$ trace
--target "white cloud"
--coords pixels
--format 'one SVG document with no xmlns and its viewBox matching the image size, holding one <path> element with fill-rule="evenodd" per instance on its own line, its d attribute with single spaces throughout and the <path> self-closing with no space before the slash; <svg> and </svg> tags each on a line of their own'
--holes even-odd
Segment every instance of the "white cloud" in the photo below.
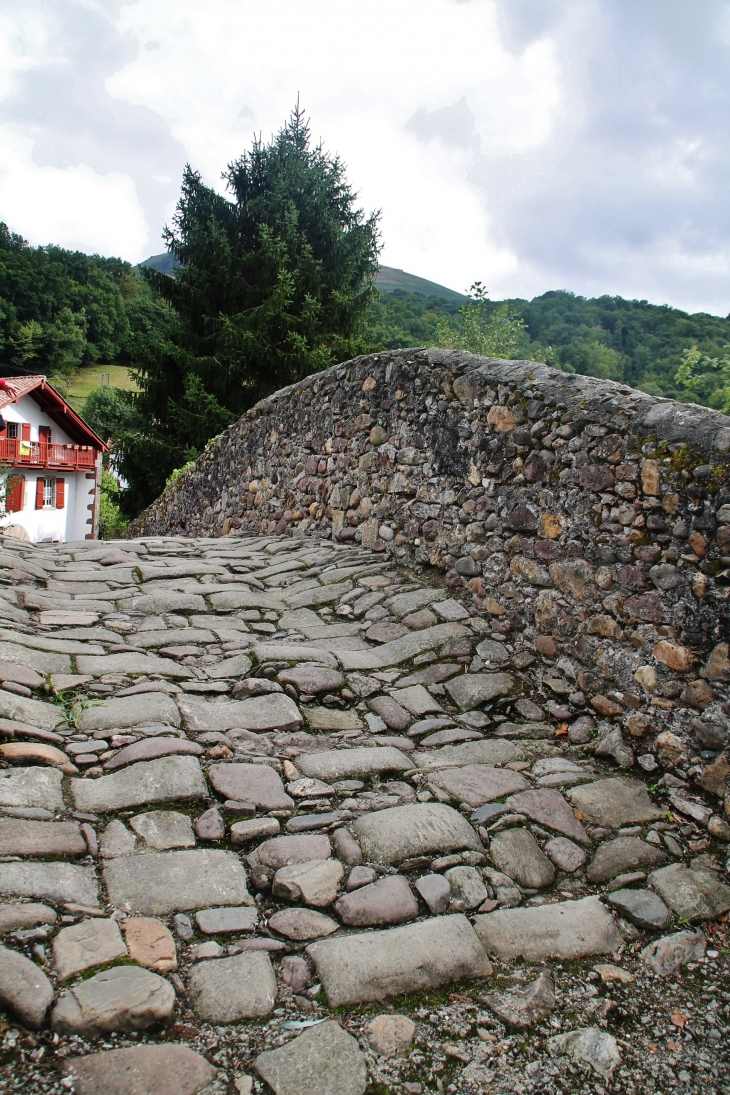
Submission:
<svg viewBox="0 0 730 1095">
<path fill-rule="evenodd" d="M 19 134 L 12 126 L 0 126 L 0 193 L 2 197 L 2 216 L 12 230 L 26 237 L 35 245 L 52 243 L 71 249 L 114 255 L 137 255 L 147 242 L 147 227 L 132 179 L 118 171 L 100 175 L 84 164 L 64 169 L 37 166 L 32 159 L 33 139 Z"/>
<path fill-rule="evenodd" d="M 556 66 L 549 43 L 535 43 L 516 58 L 504 48 L 497 29 L 494 3 L 455 4 L 449 0 L 358 0 L 344 8 L 338 0 L 285 0 L 265 6 L 251 0 L 222 0 L 213 7 L 194 0 L 140 0 L 123 8 L 119 26 L 142 43 L 151 39 L 160 44 L 154 52 L 144 51 L 106 81 L 110 95 L 152 109 L 166 120 L 193 162 L 216 187 L 225 164 L 242 153 L 257 131 L 266 137 L 279 128 L 298 96 L 311 117 L 313 134 L 342 156 L 365 207 L 383 209 L 384 262 L 463 289 L 477 277 L 493 283 L 517 265 L 511 250 L 490 240 L 490 218 L 481 193 L 468 181 L 475 155 L 444 149 L 438 140 L 425 146 L 406 131 L 407 120 L 420 108 L 436 109 L 464 96 L 475 117 L 475 135 L 493 155 L 511 155 L 539 145 L 547 137 L 559 96 Z"/>
<path fill-rule="evenodd" d="M 219 190 L 222 170 L 249 146 L 254 135 L 276 133 L 299 95 L 316 137 L 343 158 L 365 209 L 382 208 L 383 261 L 462 290 L 479 277 L 494 295 L 528 296 L 564 287 L 585 295 L 614 293 L 724 313 L 730 308 L 730 213 L 727 207 L 730 155 L 726 118 L 730 107 L 730 2 L 707 0 L 700 6 L 665 0 L 659 20 L 655 5 L 599 0 L 278 0 L 28 0 L 0 0 L 0 215 L 35 243 L 52 240 L 92 251 L 119 253 L 133 262 L 162 249 L 159 230 L 171 216 L 186 158 Z"/>
<path fill-rule="evenodd" d="M 7 98 L 19 91 L 19 76 L 39 63 L 39 57 L 48 55 L 49 47 L 49 37 L 45 21 L 32 11 L 27 12 L 27 17 L 21 20 L 9 13 L 0 11 L 0 100 Z"/>
</svg>

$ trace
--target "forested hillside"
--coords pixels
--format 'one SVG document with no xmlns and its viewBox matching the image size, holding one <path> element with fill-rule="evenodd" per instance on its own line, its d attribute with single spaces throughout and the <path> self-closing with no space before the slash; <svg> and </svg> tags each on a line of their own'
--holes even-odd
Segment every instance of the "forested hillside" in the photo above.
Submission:
<svg viewBox="0 0 730 1095">
<path fill-rule="evenodd" d="M 0 365 L 4 373 L 11 375 L 39 373 L 59 377 L 71 376 L 81 364 L 97 362 L 126 364 L 134 361 L 134 337 L 140 333 L 152 331 L 169 310 L 136 274 L 132 265 L 119 259 L 68 251 L 56 246 L 32 247 L 19 235 L 11 233 L 4 223 L 0 222 Z"/>
<path fill-rule="evenodd" d="M 100 362 L 136 365 L 135 342 L 138 334 L 154 335 L 169 313 L 169 308 L 136 269 L 121 259 L 87 255 L 53 246 L 33 248 L 0 221 L 0 366 L 7 375 L 38 372 L 59 378 L 72 374 L 80 365 Z M 710 357 L 721 356 L 730 340 L 730 319 L 701 313 L 691 315 L 670 307 L 606 296 L 589 300 L 565 291 L 552 291 L 528 301 L 519 298 L 508 301 L 526 322 L 517 356 L 532 357 L 566 370 L 619 380 L 652 393 L 682 400 L 698 398 L 680 387 L 675 379 L 684 350 L 694 345 Z M 445 320 L 455 326 L 464 297 L 406 273 L 381 266 L 376 283 L 379 291 L 370 307 L 362 338 L 363 346 L 372 350 L 436 344 L 439 338 L 438 325 Z M 702 402 L 712 405 L 716 381 L 709 373 L 696 391 Z M 166 252 L 144 264 L 166 273 L 174 268 Z M 398 284 L 419 285 L 418 291 L 404 291 Z M 487 315 L 494 311 L 501 301 L 486 303 Z"/>
<path fill-rule="evenodd" d="M 711 405 L 716 383 L 711 374 L 702 380 L 695 395 L 680 387 L 675 380 L 684 350 L 694 345 L 710 357 L 721 356 L 730 338 L 730 319 L 699 313 L 691 315 L 668 306 L 610 296 L 587 299 L 566 291 L 551 291 L 529 301 L 518 297 L 507 301 L 526 323 L 518 355 L 534 358 L 568 371 L 619 380 L 653 394 L 694 401 L 697 397 Z M 366 336 L 370 349 L 393 349 L 408 346 L 425 346 L 438 342 L 438 322 L 445 317 L 454 324 L 467 296 L 389 266 L 379 266 L 375 284 L 380 293 L 370 309 Z M 176 264 L 172 256 L 164 252 L 145 261 L 145 265 L 164 273 L 173 274 Z M 503 302 L 496 301 L 486 304 L 487 317 Z"/>
<path fill-rule="evenodd" d="M 722 356 L 730 339 L 730 319 L 699 313 L 692 315 L 670 307 L 606 296 L 589 300 L 565 291 L 551 291 L 529 301 L 517 298 L 507 301 L 526 323 L 515 356 L 541 360 L 556 367 L 593 376 L 619 380 L 656 395 L 697 402 L 697 398 L 679 386 L 675 380 L 684 350 L 696 344 L 699 350 L 711 357 Z M 453 325 L 458 321 L 459 304 L 445 299 L 397 290 L 382 294 L 371 310 L 370 338 L 373 348 L 391 349 L 409 345 L 426 345 L 437 341 L 439 317 L 447 317 Z M 697 393 L 703 403 L 720 406 L 713 396 L 717 388 L 716 378 L 709 374 L 701 380 Z M 502 302 L 488 302 L 484 308 L 488 317 Z"/>
<path fill-rule="evenodd" d="M 184 383 L 177 372 L 191 350 L 179 344 L 183 313 L 171 303 L 167 287 L 192 278 L 162 278 L 180 263 L 171 255 L 153 256 L 144 272 L 119 259 L 68 251 L 55 246 L 32 247 L 0 222 L 0 372 L 5 375 L 43 373 L 61 383 L 88 364 L 123 365 L 132 370 L 142 393 L 106 387 L 92 390 L 82 411 L 96 430 L 117 444 L 118 460 L 129 486 L 117 485 L 113 501 L 110 476 L 105 497 L 113 511 L 111 523 L 122 521 L 115 502 L 131 517 L 160 492 L 170 471 L 196 456 L 208 439 L 241 413 L 251 400 L 286 381 L 276 362 L 275 344 L 270 347 L 270 379 L 258 377 L 248 398 L 236 355 L 244 344 L 259 362 L 262 319 L 242 342 L 236 327 L 239 305 L 222 325 L 220 346 L 204 349 L 200 361 L 205 383 L 192 371 Z M 618 380 L 651 393 L 726 409 L 730 406 L 730 319 L 615 297 L 586 299 L 564 291 L 552 291 L 530 300 L 490 301 L 477 282 L 470 298 L 401 271 L 380 267 L 366 307 L 341 330 L 333 313 L 321 348 L 307 348 L 319 322 L 313 312 L 299 332 L 284 334 L 288 354 L 302 358 L 292 375 L 323 367 L 344 354 L 429 345 L 455 346 L 493 355 L 540 360 L 563 370 Z M 216 281 L 221 301 L 206 312 L 224 315 L 227 279 L 215 265 L 206 274 L 206 243 L 196 253 L 195 274 L 208 291 Z M 676 380 L 685 353 L 693 345 L 704 356 L 690 388 Z M 188 433 L 173 445 L 165 436 L 184 421 Z M 277 331 L 275 292 L 266 306 Z M 140 454 L 134 469 L 130 453 Z M 212 328 L 209 322 L 200 349 Z M 220 260 L 220 238 L 215 252 Z"/>
</svg>

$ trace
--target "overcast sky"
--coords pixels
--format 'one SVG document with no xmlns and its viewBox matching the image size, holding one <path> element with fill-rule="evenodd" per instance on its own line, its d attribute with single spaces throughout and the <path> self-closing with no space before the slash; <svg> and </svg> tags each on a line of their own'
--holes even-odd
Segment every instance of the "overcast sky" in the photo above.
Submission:
<svg viewBox="0 0 730 1095">
<path fill-rule="evenodd" d="M 261 132 L 266 137 L 279 128 L 298 96 L 310 117 L 313 134 L 342 156 L 365 209 L 382 209 L 383 262 L 463 291 L 480 278 L 496 299 L 567 288 L 583 295 L 617 294 L 725 315 L 730 311 L 730 2 L 710 0 L 267 0 L 0 0 L 0 218 L 35 244 L 50 243 L 137 260 L 163 249 L 159 231 L 172 214 L 186 160 L 217 188 L 222 170 Z"/>
</svg>

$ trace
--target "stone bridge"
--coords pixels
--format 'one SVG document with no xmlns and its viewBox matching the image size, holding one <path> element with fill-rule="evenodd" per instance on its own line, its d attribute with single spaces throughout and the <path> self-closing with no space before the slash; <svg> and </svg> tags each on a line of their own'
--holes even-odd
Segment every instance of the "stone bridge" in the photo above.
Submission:
<svg viewBox="0 0 730 1095">
<path fill-rule="evenodd" d="M 220 438 L 140 522 L 137 538 L 111 544 L 28 545 L 5 537 L 0 552 L 0 1092 L 34 1095 L 389 1095 L 614 1092 L 719 1095 L 730 1085 L 728 690 L 727 602 L 730 531 L 725 417 L 536 365 L 407 351 L 354 361 L 271 398 Z"/>
</svg>

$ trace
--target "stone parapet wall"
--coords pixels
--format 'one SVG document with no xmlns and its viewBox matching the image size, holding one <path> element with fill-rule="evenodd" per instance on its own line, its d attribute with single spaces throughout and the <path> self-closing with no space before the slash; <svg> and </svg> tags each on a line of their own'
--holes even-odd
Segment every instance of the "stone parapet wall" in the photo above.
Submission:
<svg viewBox="0 0 730 1095">
<path fill-rule="evenodd" d="M 578 658 L 554 679 L 555 708 L 569 710 L 600 695 L 598 714 L 630 722 L 632 709 L 642 706 L 644 714 L 633 716 L 632 734 L 649 727 L 644 701 L 651 695 L 650 714 L 671 725 L 678 696 L 693 710 L 704 709 L 730 675 L 727 651 L 730 580 L 730 419 L 705 408 L 656 398 L 616 383 L 563 373 L 535 362 L 488 359 L 465 353 L 429 349 L 388 352 L 354 359 L 283 390 L 255 406 L 208 447 L 195 464 L 135 522 L 128 535 L 218 535 L 233 530 L 356 540 L 407 565 L 435 567 L 502 636 L 521 631 L 548 651 L 565 646 Z"/>
</svg>

